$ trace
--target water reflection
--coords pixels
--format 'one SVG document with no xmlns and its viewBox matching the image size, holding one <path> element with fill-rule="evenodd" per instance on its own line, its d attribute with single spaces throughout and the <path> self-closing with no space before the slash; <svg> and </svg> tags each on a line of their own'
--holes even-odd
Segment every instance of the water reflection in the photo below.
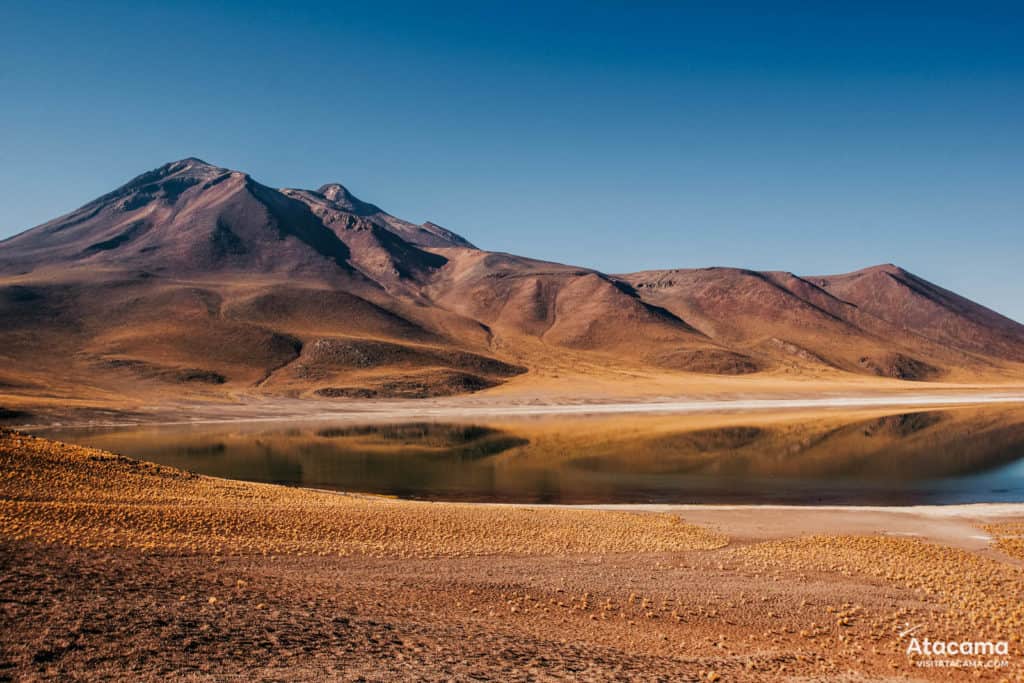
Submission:
<svg viewBox="0 0 1024 683">
<path fill-rule="evenodd" d="M 430 499 L 576 503 L 639 502 L 748 502 L 895 504 L 1001 501 L 1024 501 L 1024 408 L 1001 407 L 901 413 L 888 415 L 842 414 L 801 415 L 641 416 L 512 419 L 475 423 L 428 422 L 360 424 L 302 423 L 75 431 L 49 435 L 215 476 Z"/>
<path fill-rule="evenodd" d="M 362 425 L 338 428 L 319 429 L 315 434 L 320 437 L 342 440 L 348 440 L 350 446 L 359 449 L 371 449 L 378 447 L 386 450 L 399 448 L 404 457 L 412 456 L 431 457 L 449 461 L 460 460 L 474 460 L 491 456 L 516 447 L 528 444 L 528 440 L 483 426 L 436 423 L 401 423 L 389 424 Z"/>
</svg>

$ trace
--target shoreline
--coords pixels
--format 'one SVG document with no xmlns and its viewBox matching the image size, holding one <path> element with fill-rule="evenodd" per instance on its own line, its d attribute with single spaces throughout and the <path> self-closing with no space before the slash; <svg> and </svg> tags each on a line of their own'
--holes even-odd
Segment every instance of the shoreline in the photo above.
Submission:
<svg viewBox="0 0 1024 683">
<path fill-rule="evenodd" d="M 542 504 L 439 501 L 410 501 L 432 503 L 438 506 L 464 506 L 483 509 L 500 508 L 608 513 L 631 513 L 647 515 L 672 515 L 686 521 L 724 533 L 733 542 L 762 542 L 766 540 L 825 534 L 854 535 L 862 534 L 917 539 L 979 552 L 992 553 L 991 545 L 997 538 L 981 529 L 984 525 L 1024 519 L 1024 503 L 981 503 L 883 506 L 867 505 L 695 504 Z M 341 495 L 362 496 L 367 494 L 336 492 Z M 805 519 L 810 512 L 814 519 Z"/>
<path fill-rule="evenodd" d="M 261 414 L 267 410 L 275 410 L 275 405 L 255 405 L 181 406 L 192 413 L 212 412 L 210 407 L 222 414 L 188 419 L 101 420 L 13 424 L 9 428 L 32 432 L 53 429 L 70 429 L 177 426 L 275 422 L 284 420 L 310 422 L 330 420 L 397 420 L 451 418 L 481 418 L 650 414 L 681 414 L 781 411 L 813 409 L 835 409 L 961 406 L 1024 403 L 1024 394 L 982 393 L 964 393 L 831 396 L 816 398 L 756 398 L 661 400 L 620 402 L 597 402 L 593 398 L 580 403 L 547 403 L 447 404 L 435 402 L 429 405 L 387 402 L 362 402 L 340 405 L 332 409 L 316 403 L 317 413 L 293 412 L 313 402 L 296 399 L 276 403 L 280 410 L 272 415 Z M 249 414 L 231 414 L 235 410 Z"/>
<path fill-rule="evenodd" d="M 650 503 L 569 504 L 464 502 L 435 500 L 437 501 L 416 501 L 449 504 L 554 509 L 659 513 L 759 511 L 788 513 L 793 512 L 894 513 L 940 518 L 981 519 L 1024 516 L 1024 503 L 962 503 L 919 505 L 852 505 L 818 504 L 801 505 L 791 504 L 672 504 Z M 370 494 L 337 491 L 339 495 L 374 496 Z M 319 492 L 325 489 L 311 489 Z"/>
<path fill-rule="evenodd" d="M 879 505 L 822 503 L 814 504 L 760 503 L 547 503 L 429 499 L 425 498 L 410 498 L 367 492 L 275 484 L 270 484 L 334 495 L 372 500 L 385 500 L 442 505 L 497 507 L 625 512 L 662 513 L 762 511 L 783 513 L 816 512 L 896 513 L 937 518 L 985 519 L 1024 516 L 1024 502 L 993 502 L 914 504 L 908 505 Z M 246 483 L 263 484 L 267 483 L 214 477 L 228 481 L 241 481 Z"/>
</svg>

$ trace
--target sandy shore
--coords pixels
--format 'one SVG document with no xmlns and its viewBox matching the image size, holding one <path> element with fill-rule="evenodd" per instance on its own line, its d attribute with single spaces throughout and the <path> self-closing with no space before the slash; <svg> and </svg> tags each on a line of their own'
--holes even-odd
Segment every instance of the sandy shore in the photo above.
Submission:
<svg viewBox="0 0 1024 683">
<path fill-rule="evenodd" d="M 213 402 L 155 403 L 136 410 L 81 408 L 70 409 L 67 405 L 25 405 L 25 417 L 7 421 L 7 427 L 25 429 L 150 425 L 194 425 L 245 422 L 255 423 L 287 420 L 322 421 L 496 418 L 552 416 L 672 414 L 684 415 L 805 411 L 860 410 L 876 408 L 927 408 L 974 405 L 1024 404 L 1024 392 L 1017 388 L 997 389 L 985 387 L 921 391 L 857 392 L 819 392 L 811 396 L 796 394 L 737 394 L 684 397 L 653 396 L 627 401 L 591 396 L 575 399 L 559 396 L 543 399 L 524 400 L 498 394 L 481 394 L 443 399 L 348 401 L 333 402 L 283 398 L 261 399 L 244 398 L 234 403 Z"/>
<path fill-rule="evenodd" d="M 222 480 L 9 432 L 0 435 L 0 675 L 9 679 L 163 679 L 222 680 L 238 674 L 253 680 L 813 680 L 974 679 L 975 669 L 925 668 L 906 654 L 907 628 L 936 640 L 1007 640 L 1007 665 L 978 670 L 983 680 L 1020 680 L 1023 676 L 1024 508 L 1014 505 L 957 506 L 950 508 L 820 508 L 713 506 L 555 508 L 410 502 Z"/>
<path fill-rule="evenodd" d="M 607 414 L 674 413 L 680 414 L 767 411 L 813 409 L 892 407 L 910 406 L 925 407 L 977 404 L 1024 403 L 1024 395 L 987 394 L 983 393 L 939 394 L 892 396 L 856 396 L 805 398 L 724 399 L 672 400 L 619 403 L 595 403 L 535 405 L 511 405 L 426 408 L 419 410 L 414 406 L 408 406 L 401 410 L 387 409 L 369 412 L 383 412 L 389 415 L 402 413 L 418 416 L 448 417 L 461 415 L 476 417 L 489 416 Z"/>
<path fill-rule="evenodd" d="M 667 514 L 674 514 L 688 521 L 720 532 L 734 542 L 750 542 L 816 534 L 846 535 L 859 534 L 914 538 L 977 551 L 988 552 L 996 538 L 984 530 L 987 525 L 997 525 L 1024 519 L 1024 503 L 1001 504 L 931 505 L 912 506 L 742 505 L 639 504 L 528 506 L 538 508 Z"/>
</svg>

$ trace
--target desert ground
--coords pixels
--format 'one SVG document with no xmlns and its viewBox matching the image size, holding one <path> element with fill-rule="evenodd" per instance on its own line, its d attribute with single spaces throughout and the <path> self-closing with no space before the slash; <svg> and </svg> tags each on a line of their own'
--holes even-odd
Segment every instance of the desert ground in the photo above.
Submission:
<svg viewBox="0 0 1024 683">
<path fill-rule="evenodd" d="M 699 506 L 598 509 L 415 502 L 216 479 L 6 430 L 0 436 L 0 602 L 0 677 L 10 680 L 227 680 L 666 680 L 1024 680 L 1021 638 L 1024 634 L 1024 504 L 905 508 L 820 508 Z M 937 640 L 1007 640 L 1007 657 L 984 657 L 987 667 L 954 669 L 917 666 L 928 657 L 906 655 L 908 633 Z"/>
</svg>

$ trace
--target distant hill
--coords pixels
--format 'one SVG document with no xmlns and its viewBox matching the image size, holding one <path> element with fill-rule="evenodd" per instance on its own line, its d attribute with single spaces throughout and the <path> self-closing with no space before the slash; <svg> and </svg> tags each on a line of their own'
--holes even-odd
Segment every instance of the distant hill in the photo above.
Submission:
<svg viewBox="0 0 1024 683">
<path fill-rule="evenodd" d="M 645 373 L 833 377 L 860 375 L 919 381 L 1011 381 L 1024 379 L 1024 326 L 889 264 L 842 275 L 801 277 L 790 273 L 719 268 L 652 271 L 619 275 L 478 249 L 464 238 L 433 223 L 412 224 L 358 199 L 338 183 L 312 190 L 268 188 L 242 173 L 190 158 L 164 165 L 65 215 L 0 243 L 0 389 L 29 392 L 88 387 L 96 392 L 211 397 L 266 395 L 330 398 L 424 397 L 479 391 L 511 380 L 526 382 L 540 368 L 569 377 L 584 366 Z"/>
</svg>

